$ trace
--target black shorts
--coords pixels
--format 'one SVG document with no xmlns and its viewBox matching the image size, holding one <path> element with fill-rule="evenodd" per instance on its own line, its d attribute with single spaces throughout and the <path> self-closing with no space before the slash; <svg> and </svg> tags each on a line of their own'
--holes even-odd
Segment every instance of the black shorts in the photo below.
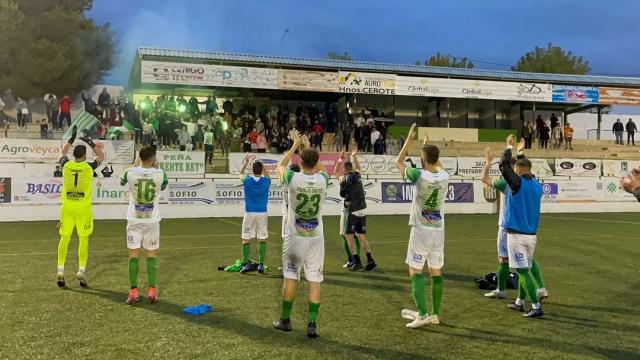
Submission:
<svg viewBox="0 0 640 360">
<path fill-rule="evenodd" d="M 359 217 L 349 212 L 347 222 L 346 234 L 366 234 L 366 216 Z"/>
</svg>

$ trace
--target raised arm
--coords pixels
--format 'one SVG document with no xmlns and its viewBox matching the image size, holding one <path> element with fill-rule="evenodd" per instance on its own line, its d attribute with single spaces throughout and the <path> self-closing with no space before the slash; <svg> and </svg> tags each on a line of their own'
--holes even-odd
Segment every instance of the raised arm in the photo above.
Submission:
<svg viewBox="0 0 640 360">
<path fill-rule="evenodd" d="M 344 159 L 344 151 L 341 151 L 339 158 L 336 162 L 334 166 L 333 173 L 337 179 L 338 178 L 340 177 L 340 167 L 342 166 Z"/>
<path fill-rule="evenodd" d="M 357 157 L 357 155 L 358 151 L 356 147 L 352 152 L 351 155 L 354 168 L 355 171 L 360 172 L 360 166 Z"/>
<path fill-rule="evenodd" d="M 240 180 L 242 181 L 244 178 L 246 169 L 249 163 L 254 157 L 254 156 L 247 154 L 243 161 L 243 165 L 240 171 L 239 176 Z"/>
<path fill-rule="evenodd" d="M 293 142 L 292 146 L 286 153 L 278 165 L 277 170 L 279 178 L 281 178 L 287 169 L 288 165 L 298 148 L 299 148 L 301 139 L 300 138 L 300 134 L 295 130 L 292 135 Z"/>
<path fill-rule="evenodd" d="M 509 135 L 507 139 L 507 147 L 499 165 L 500 170 L 502 176 L 507 183 L 511 189 L 513 193 L 517 193 L 520 189 L 521 181 L 520 177 L 516 174 L 511 164 L 512 150 L 515 144 L 515 138 L 513 135 Z"/>
<path fill-rule="evenodd" d="M 493 180 L 490 175 L 490 169 L 492 164 L 493 156 L 492 151 L 490 147 L 486 147 L 484 152 L 485 154 L 485 164 L 482 175 L 481 181 L 486 185 L 490 187 L 494 186 L 493 185 Z"/>
<path fill-rule="evenodd" d="M 396 165 L 402 177 L 404 177 L 405 171 L 407 167 L 405 160 L 409 149 L 414 139 L 415 134 L 417 125 L 414 123 L 411 127 L 408 134 L 407 138 L 396 160 Z"/>
</svg>

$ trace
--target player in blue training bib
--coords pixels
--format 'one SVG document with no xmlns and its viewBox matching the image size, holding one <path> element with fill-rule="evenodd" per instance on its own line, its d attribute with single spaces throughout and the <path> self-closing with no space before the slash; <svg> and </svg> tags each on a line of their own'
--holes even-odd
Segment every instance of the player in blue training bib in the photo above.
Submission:
<svg viewBox="0 0 640 360">
<path fill-rule="evenodd" d="M 246 157 L 240 173 L 240 177 L 244 187 L 245 207 L 245 212 L 242 225 L 242 233 L 241 237 L 243 242 L 242 259 L 242 266 L 241 273 L 245 273 L 250 270 L 249 262 L 250 248 L 250 240 L 256 238 L 259 240 L 259 264 L 257 269 L 259 273 L 263 273 L 266 251 L 266 243 L 268 236 L 268 229 L 267 208 L 269 192 L 271 181 L 268 173 L 261 161 L 254 161 L 252 167 L 252 175 L 243 175 L 249 163 L 255 157 Z"/>
</svg>

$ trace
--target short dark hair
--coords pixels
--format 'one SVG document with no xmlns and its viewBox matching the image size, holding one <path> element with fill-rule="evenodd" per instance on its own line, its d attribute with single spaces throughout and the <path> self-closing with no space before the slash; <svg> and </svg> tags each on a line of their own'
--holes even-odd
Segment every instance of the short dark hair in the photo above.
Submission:
<svg viewBox="0 0 640 360">
<path fill-rule="evenodd" d="M 145 146 L 139 150 L 139 154 L 140 160 L 145 162 L 152 158 L 156 156 L 156 149 L 150 146 Z"/>
<path fill-rule="evenodd" d="M 264 167 L 263 163 L 259 161 L 255 161 L 252 166 L 252 168 L 254 175 L 259 175 L 263 173 L 263 169 Z"/>
<path fill-rule="evenodd" d="M 518 167 L 522 167 L 530 169 L 532 168 L 532 164 L 530 160 L 526 158 L 521 158 L 516 161 L 516 166 Z"/>
<path fill-rule="evenodd" d="M 74 147 L 73 154 L 74 158 L 78 159 L 81 158 L 85 157 L 86 155 L 87 150 L 85 145 L 78 145 Z"/>
<path fill-rule="evenodd" d="M 289 166 L 289 169 L 294 172 L 300 172 L 301 170 L 299 165 L 295 163 L 294 163 Z"/>
<path fill-rule="evenodd" d="M 425 145 L 422 150 L 422 154 L 424 159 L 427 163 L 428 164 L 432 164 L 432 165 L 437 163 L 439 159 L 439 149 L 437 146 L 433 145 Z"/>
<path fill-rule="evenodd" d="M 319 154 L 316 150 L 312 149 L 305 149 L 301 152 L 300 156 L 302 164 L 302 167 L 310 169 L 315 167 L 316 166 L 319 159 Z"/>
<path fill-rule="evenodd" d="M 352 172 L 353 170 L 353 163 L 349 161 L 348 161 L 344 163 L 345 172 Z"/>
</svg>

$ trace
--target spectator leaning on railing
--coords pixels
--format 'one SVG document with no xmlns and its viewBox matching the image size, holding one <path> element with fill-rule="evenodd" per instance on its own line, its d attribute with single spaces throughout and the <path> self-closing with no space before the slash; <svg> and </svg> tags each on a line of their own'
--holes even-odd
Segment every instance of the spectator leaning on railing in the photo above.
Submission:
<svg viewBox="0 0 640 360">
<path fill-rule="evenodd" d="M 565 150 L 570 149 L 568 150 L 573 150 L 572 145 L 572 141 L 574 130 L 571 126 L 569 122 L 566 122 L 565 125 L 564 130 Z"/>
<path fill-rule="evenodd" d="M 59 128 L 60 129 L 62 129 L 64 125 L 64 120 L 67 120 L 67 124 L 69 128 L 71 125 L 71 105 L 72 103 L 68 95 L 64 95 L 64 96 L 60 102 Z"/>
</svg>

